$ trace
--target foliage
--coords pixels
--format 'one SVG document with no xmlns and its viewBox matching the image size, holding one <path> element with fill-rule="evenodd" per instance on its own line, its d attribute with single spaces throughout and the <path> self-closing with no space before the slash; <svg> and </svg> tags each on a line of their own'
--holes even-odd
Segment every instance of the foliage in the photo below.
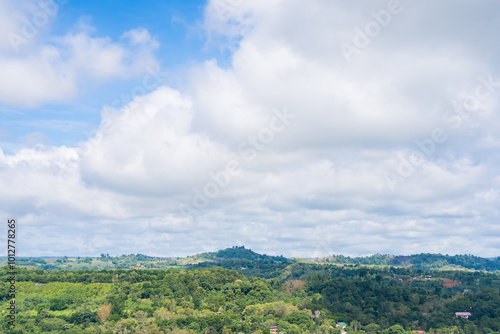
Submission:
<svg viewBox="0 0 500 334">
<path fill-rule="evenodd" d="M 257 254 L 243 247 L 234 248 L 189 258 L 198 264 L 185 264 L 163 270 L 151 269 L 51 270 L 18 268 L 16 286 L 18 311 L 16 328 L 10 329 L 6 321 L 8 270 L 4 267 L 0 269 L 0 332 L 67 333 L 268 333 L 271 326 L 277 326 L 281 332 L 331 334 L 343 331 L 336 324 L 344 321 L 347 325 L 346 332 L 361 331 L 372 334 L 406 333 L 415 330 L 439 333 L 494 333 L 500 331 L 500 274 L 481 271 L 419 269 L 411 266 L 404 267 L 344 265 L 299 261 Z M 473 314 L 469 319 L 456 318 L 453 313 L 467 310 Z M 247 270 L 215 267 L 215 264 L 235 267 L 248 262 Z M 116 259 L 103 253 L 98 261 L 104 262 Z M 58 265 L 72 264 L 72 258 L 62 258 Z M 439 257 L 426 258 L 425 253 L 421 260 L 433 261 Z M 383 263 L 385 256 L 380 256 L 372 259 Z M 37 265 L 50 265 L 51 261 L 42 262 L 37 260 Z M 79 259 L 80 264 L 89 265 L 88 259 Z M 147 260 L 151 258 L 134 255 L 135 259 Z"/>
<path fill-rule="evenodd" d="M 101 322 L 105 322 L 108 319 L 111 314 L 112 307 L 110 303 L 105 303 L 107 304 L 103 304 L 97 311 L 97 316 Z"/>
</svg>

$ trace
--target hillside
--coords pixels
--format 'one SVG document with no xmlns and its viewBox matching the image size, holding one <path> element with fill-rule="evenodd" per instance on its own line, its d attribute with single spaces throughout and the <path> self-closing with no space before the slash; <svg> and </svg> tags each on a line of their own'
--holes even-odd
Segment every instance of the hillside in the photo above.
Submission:
<svg viewBox="0 0 500 334">
<path fill-rule="evenodd" d="M 239 271 L 249 277 L 262 277 L 267 278 L 278 277 L 285 268 L 288 265 L 296 261 L 280 256 L 274 256 L 262 255 L 244 247 L 245 246 L 235 247 L 229 248 L 217 252 L 200 254 L 203 257 L 210 258 L 211 261 L 200 262 L 192 267 L 197 268 L 207 268 L 216 266 Z"/>
<path fill-rule="evenodd" d="M 221 267 L 238 271 L 249 277 L 261 277 L 268 278 L 284 276 L 292 264 L 299 264 L 306 265 L 310 264 L 323 265 L 330 264 L 349 267 L 364 266 L 373 266 L 407 268 L 426 270 L 474 270 L 492 272 L 500 272 L 500 257 L 487 259 L 472 255 L 417 254 L 408 256 L 385 255 L 377 254 L 365 257 L 352 257 L 341 255 L 335 255 L 323 258 L 310 259 L 288 258 L 281 256 L 273 256 L 257 253 L 242 246 L 236 246 L 222 250 L 198 254 L 186 257 L 152 257 L 140 254 L 113 256 L 103 254 L 99 257 L 68 257 L 18 258 L 18 266 L 30 268 L 49 270 L 90 270 L 113 269 L 131 269 L 135 268 L 146 269 L 191 268 L 202 268 Z M 6 257 L 1 257 L 0 266 L 6 264 Z"/>
<path fill-rule="evenodd" d="M 500 257 L 488 259 L 479 257 L 472 255 L 454 255 L 430 254 L 419 254 L 406 256 L 384 255 L 378 254 L 366 257 L 348 257 L 341 255 L 336 255 L 320 259 L 317 259 L 313 262 L 322 263 L 327 263 L 343 265 L 368 265 L 406 267 L 412 267 L 425 270 L 434 269 L 465 269 L 487 271 L 500 271 Z"/>
<path fill-rule="evenodd" d="M 8 331 L 9 286 L 4 283 L 0 285 L 0 332 L 5 334 L 34 333 L 68 333 L 72 334 L 97 333 L 215 334 L 258 333 L 269 333 L 271 325 L 288 334 L 340 334 L 337 323 L 346 323 L 346 333 L 392 334 L 423 330 L 427 333 L 490 334 L 500 332 L 500 273 L 433 270 L 424 272 L 416 268 L 360 267 L 307 263 L 293 263 L 286 266 L 279 278 L 267 279 L 256 277 L 249 278 L 239 272 L 222 268 L 195 269 L 191 266 L 165 270 L 138 269 L 124 270 L 32 270 L 17 268 L 16 283 L 17 327 Z M 7 283 L 11 275 L 5 266 L 0 271 L 0 280 Z M 472 314 L 469 319 L 457 318 L 454 313 L 469 310 Z"/>
</svg>

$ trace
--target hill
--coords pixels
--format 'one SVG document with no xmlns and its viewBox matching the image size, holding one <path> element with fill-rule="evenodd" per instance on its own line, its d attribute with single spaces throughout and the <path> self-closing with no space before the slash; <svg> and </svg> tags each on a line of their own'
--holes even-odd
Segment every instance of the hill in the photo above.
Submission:
<svg viewBox="0 0 500 334">
<path fill-rule="evenodd" d="M 0 332 L 5 334 L 22 333 L 157 333 L 204 334 L 269 333 L 272 327 L 289 334 L 336 334 L 341 332 L 336 323 L 346 323 L 346 333 L 388 334 L 421 331 L 429 333 L 484 334 L 499 333 L 500 326 L 500 274 L 477 271 L 420 270 L 413 267 L 407 268 L 326 264 L 297 261 L 286 265 L 277 278 L 246 277 L 247 269 L 239 272 L 218 267 L 201 269 L 189 264 L 163 270 L 145 269 L 81 270 L 35 270 L 16 268 L 15 290 L 16 328 L 10 330 L 7 316 L 10 311 L 12 283 L 0 285 Z M 196 259 L 215 266 L 228 261 L 244 260 L 259 263 L 274 261 L 280 264 L 281 258 L 257 254 L 249 250 L 231 249 L 219 252 L 200 254 Z M 121 261 L 140 260 L 143 267 L 147 260 L 156 265 L 163 263 L 163 259 L 134 255 L 122 257 Z M 12 272 L 5 266 L 0 269 L 0 281 L 11 282 Z M 454 314 L 466 310 L 471 313 L 468 319 L 457 318 Z M 100 263 L 113 262 L 107 255 L 99 258 Z M 70 259 L 61 258 L 64 265 L 69 265 Z M 277 271 L 264 271 L 265 276 Z M 48 262 L 53 263 L 54 258 L 47 258 Z M 179 260 L 170 258 L 171 264 Z"/>
<path fill-rule="evenodd" d="M 382 266 L 411 267 L 424 270 L 435 269 L 463 269 L 487 271 L 500 271 L 500 257 L 494 258 L 483 258 L 472 255 L 453 255 L 431 254 L 422 253 L 420 254 L 405 256 L 385 255 L 377 254 L 365 257 L 348 257 L 341 255 L 336 255 L 329 257 L 317 259 L 313 262 L 322 263 L 326 263 L 342 265 L 359 265 Z"/>
<path fill-rule="evenodd" d="M 152 257 L 140 254 L 110 256 L 109 254 L 103 254 L 99 257 L 45 257 L 39 258 L 31 257 L 17 258 L 17 265 L 28 268 L 50 270 L 90 270 L 113 269 L 138 269 L 201 268 L 221 267 L 238 271 L 249 277 L 257 277 L 270 278 L 287 276 L 293 264 L 302 266 L 315 265 L 334 265 L 347 267 L 368 266 L 411 268 L 423 270 L 472 270 L 492 272 L 500 272 L 500 257 L 492 258 L 483 258 L 472 255 L 417 254 L 408 256 L 398 255 L 379 254 L 363 257 L 352 257 L 341 255 L 312 259 L 288 258 L 257 253 L 241 245 L 213 252 L 208 252 L 185 257 Z M 0 265 L 7 264 L 4 256 L 0 261 Z"/>
<path fill-rule="evenodd" d="M 285 268 L 288 265 L 295 262 L 294 260 L 286 258 L 282 256 L 272 256 L 259 254 L 242 246 L 241 247 L 235 246 L 236 247 L 229 248 L 215 252 L 201 254 L 201 257 L 211 259 L 211 261 L 200 262 L 192 267 L 197 268 L 207 268 L 216 266 L 239 271 L 250 277 L 262 277 L 267 278 L 278 277 Z"/>
</svg>

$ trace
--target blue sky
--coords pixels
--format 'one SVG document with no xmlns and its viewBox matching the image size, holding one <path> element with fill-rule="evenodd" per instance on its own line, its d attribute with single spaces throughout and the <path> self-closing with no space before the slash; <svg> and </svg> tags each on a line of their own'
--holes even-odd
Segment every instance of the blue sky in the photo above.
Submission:
<svg viewBox="0 0 500 334">
<path fill-rule="evenodd" d="M 155 52 L 155 56 L 162 70 L 172 74 L 171 78 L 164 78 L 173 88 L 181 83 L 182 69 L 208 59 L 216 59 L 222 66 L 230 61 L 230 53 L 227 48 L 210 43 L 203 28 L 203 15 L 206 3 L 202 1 L 169 1 L 165 2 L 129 1 L 60 1 L 54 2 L 58 7 L 58 15 L 51 17 L 50 25 L 44 26 L 36 36 L 40 43 L 53 43 L 55 37 L 63 36 L 72 31 L 78 30 L 78 26 L 83 23 L 91 27 L 91 35 L 97 37 L 107 37 L 113 40 L 119 40 L 124 31 L 141 27 L 147 29 L 161 45 Z M 55 145 L 76 145 L 81 141 L 87 139 L 87 134 L 99 125 L 102 106 L 108 104 L 139 83 L 141 79 L 132 77 L 125 80 L 115 80 L 95 86 L 84 87 L 75 99 L 62 103 L 45 104 L 26 108 L 5 104 L 1 106 L 3 130 L 1 140 L 6 142 L 5 151 L 12 152 L 19 147 L 16 143 L 35 133 L 45 135 L 36 137 L 42 140 L 44 144 Z M 28 144 L 34 144 L 34 140 L 28 140 Z"/>
<path fill-rule="evenodd" d="M 500 255 L 500 177 L 497 172 L 500 156 L 500 50 L 495 41 L 500 24 L 495 15 L 500 5 L 492 0 L 474 4 L 464 1 L 442 1 L 379 0 L 361 3 L 323 0 L 92 1 L 0 1 L 0 217 L 18 219 L 20 255 L 34 256 L 142 253 L 163 256 L 180 256 L 243 244 L 261 253 L 308 257 L 331 254 L 364 255 L 379 253 L 408 254 L 425 252 L 493 256 Z"/>
</svg>

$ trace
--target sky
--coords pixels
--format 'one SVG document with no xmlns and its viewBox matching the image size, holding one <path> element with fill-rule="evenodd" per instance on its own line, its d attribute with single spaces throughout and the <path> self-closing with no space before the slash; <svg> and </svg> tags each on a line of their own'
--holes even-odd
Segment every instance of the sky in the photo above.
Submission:
<svg viewBox="0 0 500 334">
<path fill-rule="evenodd" d="M 101 1 L 89 0 L 0 0 L 0 218 L 16 220 L 17 256 L 91 256 L 139 253 L 156 256 L 182 256 L 242 245 L 260 253 L 293 257 L 315 257 L 336 254 L 349 255 L 439 253 L 500 257 L 500 175 L 500 48 L 498 41 L 500 2 L 436 1 L 238 0 Z M 8 238 L 5 223 L 2 238 Z"/>
</svg>

